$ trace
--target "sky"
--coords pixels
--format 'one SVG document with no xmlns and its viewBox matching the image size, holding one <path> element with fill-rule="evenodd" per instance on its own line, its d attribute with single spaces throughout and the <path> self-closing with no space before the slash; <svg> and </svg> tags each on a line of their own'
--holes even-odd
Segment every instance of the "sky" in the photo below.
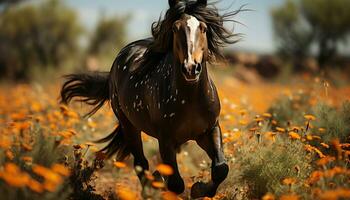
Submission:
<svg viewBox="0 0 350 200">
<path fill-rule="evenodd" d="M 80 20 L 88 29 L 92 29 L 98 20 L 102 15 L 107 16 L 118 16 L 131 15 L 131 19 L 128 25 L 128 38 L 129 42 L 139 39 L 151 36 L 150 26 L 152 22 L 157 20 L 161 14 L 164 14 L 168 7 L 168 0 L 65 0 L 67 4 L 78 11 Z M 246 4 L 246 7 L 253 11 L 241 12 L 234 18 L 242 24 L 234 24 L 234 32 L 243 34 L 242 39 L 239 43 L 234 44 L 228 48 L 236 49 L 242 51 L 252 51 L 260 53 L 270 53 L 274 51 L 275 47 L 272 30 L 270 12 L 272 8 L 278 6 L 284 2 L 284 0 L 222 0 L 217 5 L 218 8 L 222 10 L 232 5 L 231 10 L 237 9 L 241 6 Z M 228 27 L 232 27 L 232 24 L 227 24 Z"/>
</svg>

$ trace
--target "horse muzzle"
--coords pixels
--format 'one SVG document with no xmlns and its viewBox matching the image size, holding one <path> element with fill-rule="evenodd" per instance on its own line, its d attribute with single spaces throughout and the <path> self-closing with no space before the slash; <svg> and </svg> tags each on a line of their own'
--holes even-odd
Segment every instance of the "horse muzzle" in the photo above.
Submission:
<svg viewBox="0 0 350 200">
<path fill-rule="evenodd" d="M 199 77 L 202 70 L 202 65 L 199 63 L 195 64 L 183 64 L 181 68 L 182 68 L 182 73 L 184 76 L 186 80 L 186 81 L 191 82 L 195 82 L 199 80 Z"/>
</svg>

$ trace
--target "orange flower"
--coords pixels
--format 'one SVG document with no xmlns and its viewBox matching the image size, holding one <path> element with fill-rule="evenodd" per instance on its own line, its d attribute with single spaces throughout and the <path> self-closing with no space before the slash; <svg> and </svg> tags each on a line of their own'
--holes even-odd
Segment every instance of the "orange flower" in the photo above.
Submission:
<svg viewBox="0 0 350 200">
<path fill-rule="evenodd" d="M 62 182 L 62 178 L 55 172 L 43 166 L 38 165 L 34 165 L 32 169 L 34 173 L 35 173 L 40 176 L 44 177 L 45 179 L 46 180 L 51 183 L 57 183 L 57 184 Z"/>
<path fill-rule="evenodd" d="M 168 176 L 173 174 L 173 168 L 172 170 L 171 166 L 164 164 L 159 164 L 156 168 L 157 171 L 158 169 L 159 173 L 161 173 L 163 175 Z"/>
<path fill-rule="evenodd" d="M 306 114 L 308 115 L 304 115 L 304 118 L 310 121 L 311 119 L 312 121 L 316 119 L 316 117 L 310 114 Z"/>
<path fill-rule="evenodd" d="M 280 127 L 276 127 L 276 130 L 279 132 L 284 133 L 285 131 L 285 129 Z"/>
<path fill-rule="evenodd" d="M 158 188 L 164 188 L 165 187 L 163 182 L 155 181 L 153 181 L 152 184 L 153 187 Z"/>
<path fill-rule="evenodd" d="M 162 196 L 164 200 L 180 200 L 179 196 L 178 198 L 177 195 L 175 193 L 168 191 L 164 191 L 166 192 L 162 192 Z"/>
<path fill-rule="evenodd" d="M 282 183 L 285 185 L 289 185 L 289 186 L 294 184 L 298 181 L 294 178 L 286 178 L 284 179 L 283 179 Z"/>
<path fill-rule="evenodd" d="M 290 131 L 292 132 L 289 132 L 289 135 L 291 139 L 300 140 L 301 138 L 301 136 L 295 132 L 294 131 Z"/>
<path fill-rule="evenodd" d="M 328 200 L 346 199 L 349 199 L 350 197 L 350 191 L 349 189 L 341 188 L 337 188 L 339 189 L 325 191 L 320 194 L 319 196 L 321 199 Z"/>
<path fill-rule="evenodd" d="M 125 168 L 126 166 L 127 165 L 123 162 L 121 162 L 117 161 L 113 163 L 115 167 L 120 168 Z"/>
<path fill-rule="evenodd" d="M 30 176 L 26 173 L 22 172 L 18 166 L 13 163 L 6 163 L 4 167 L 4 171 L 1 171 L 0 174 L 0 178 L 4 180 L 8 185 L 15 187 L 22 187 L 26 186 L 30 179 Z"/>
<path fill-rule="evenodd" d="M 262 198 L 262 200 L 275 200 L 275 196 L 273 194 L 269 193 L 265 194 Z"/>
<path fill-rule="evenodd" d="M 21 159 L 22 160 L 27 163 L 29 163 L 33 161 L 33 158 L 29 156 L 22 156 Z"/>
<path fill-rule="evenodd" d="M 269 113 L 263 113 L 262 116 L 266 118 L 271 118 L 273 116 Z"/>
<path fill-rule="evenodd" d="M 325 143 L 321 142 L 323 143 L 320 143 L 321 147 L 322 145 L 323 147 L 328 149 L 329 147 L 329 145 Z"/>
<path fill-rule="evenodd" d="M 316 162 L 317 165 L 322 166 L 323 166 L 329 163 L 330 162 L 334 161 L 335 159 L 335 157 L 327 156 L 323 158 L 322 158 Z"/>
<path fill-rule="evenodd" d="M 136 193 L 128 187 L 125 185 L 117 184 L 116 187 L 115 192 L 121 200 L 135 200 L 139 199 Z"/>
<path fill-rule="evenodd" d="M 294 194 L 290 194 L 288 195 L 282 195 L 280 198 L 280 200 L 299 200 L 299 196 Z"/>
<path fill-rule="evenodd" d="M 30 179 L 27 185 L 29 189 L 33 191 L 38 193 L 42 193 L 44 189 L 42 185 L 37 181 L 33 179 Z"/>
<path fill-rule="evenodd" d="M 53 172 L 55 172 L 63 176 L 69 176 L 70 174 L 70 170 L 68 168 L 61 164 L 53 164 L 51 168 Z"/>
</svg>

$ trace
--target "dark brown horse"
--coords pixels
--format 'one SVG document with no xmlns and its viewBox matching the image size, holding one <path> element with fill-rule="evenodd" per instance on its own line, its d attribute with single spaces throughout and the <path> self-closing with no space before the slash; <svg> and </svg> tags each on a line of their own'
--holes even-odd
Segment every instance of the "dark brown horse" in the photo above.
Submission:
<svg viewBox="0 0 350 200">
<path fill-rule="evenodd" d="M 110 73 L 73 74 L 66 76 L 68 80 L 64 83 L 61 93 L 62 102 L 67 103 L 75 97 L 80 97 L 80 100 L 95 106 L 90 114 L 96 112 L 105 102 L 109 101 L 120 124 L 115 131 L 99 142 L 110 142 L 102 151 L 111 156 L 116 154 L 119 161 L 131 153 L 134 158 L 134 166 L 140 166 L 144 170 L 149 170 L 149 165 L 143 151 L 141 136 L 141 130 L 158 139 L 160 155 L 164 163 L 172 167 L 175 172 L 166 179 L 168 189 L 181 194 L 184 190 L 184 182 L 179 173 L 176 158 L 177 149 L 188 140 L 195 140 L 202 149 L 206 151 L 212 162 L 211 175 L 212 179 L 209 183 L 197 182 L 191 189 L 191 196 L 195 198 L 207 196 L 214 196 L 219 185 L 227 176 L 229 169 L 224 157 L 222 145 L 222 136 L 218 119 L 220 111 L 220 103 L 215 86 L 208 74 L 206 63 L 222 57 L 220 49 L 223 45 L 235 42 L 232 38 L 235 34 L 224 28 L 223 24 L 238 12 L 231 12 L 220 16 L 214 5 L 208 5 L 206 0 L 189 1 L 179 0 L 169 0 L 170 7 L 166 13 L 165 17 L 152 25 L 153 38 L 136 41 L 126 46 L 119 54 L 114 62 Z M 142 184 L 145 184 L 144 171 L 140 171 L 138 175 Z"/>
</svg>

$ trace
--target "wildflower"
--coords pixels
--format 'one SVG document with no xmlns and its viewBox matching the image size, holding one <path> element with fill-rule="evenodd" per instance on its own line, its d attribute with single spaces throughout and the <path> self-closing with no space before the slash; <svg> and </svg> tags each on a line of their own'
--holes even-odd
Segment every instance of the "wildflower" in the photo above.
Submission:
<svg viewBox="0 0 350 200">
<path fill-rule="evenodd" d="M 12 142 L 9 138 L 2 136 L 0 140 L 0 148 L 5 149 L 7 149 L 11 147 L 12 143 Z"/>
<path fill-rule="evenodd" d="M 160 188 L 160 189 L 165 187 L 164 183 L 159 181 L 153 181 L 152 184 L 152 186 L 156 188 Z"/>
<path fill-rule="evenodd" d="M 316 162 L 317 165 L 322 166 L 323 166 L 329 163 L 330 162 L 334 161 L 335 159 L 335 157 L 327 156 L 323 158 L 322 158 Z"/>
<path fill-rule="evenodd" d="M 269 193 L 265 194 L 262 198 L 262 200 L 275 200 L 275 196 L 273 194 Z"/>
<path fill-rule="evenodd" d="M 342 159 L 342 149 L 340 145 L 339 139 L 334 139 L 332 142 L 332 144 L 336 150 L 338 155 L 338 159 Z"/>
<path fill-rule="evenodd" d="M 159 164 L 156 168 L 156 170 L 158 170 L 160 174 L 167 176 L 172 175 L 173 173 L 173 168 L 172 170 L 171 166 L 164 164 Z"/>
<path fill-rule="evenodd" d="M 313 121 L 317 118 L 316 117 L 310 114 L 306 114 L 308 115 L 304 115 L 304 118 L 309 121 Z"/>
<path fill-rule="evenodd" d="M 180 200 L 180 198 L 178 198 L 176 194 L 172 192 L 168 191 L 164 191 L 166 192 L 162 192 L 162 196 L 164 200 Z"/>
<path fill-rule="evenodd" d="M 63 176 L 67 176 L 66 177 L 70 175 L 70 170 L 68 168 L 61 164 L 53 164 L 51 168 L 53 172 L 55 172 Z"/>
<path fill-rule="evenodd" d="M 6 163 L 4 167 L 4 170 L 0 172 L 0 178 L 4 180 L 7 184 L 13 187 L 22 187 L 26 186 L 29 180 L 30 180 L 30 176 L 26 173 L 21 171 L 19 167 L 13 163 Z"/>
<path fill-rule="evenodd" d="M 301 138 L 301 136 L 295 132 L 291 131 L 290 133 L 289 131 L 289 135 L 291 139 L 300 140 Z"/>
<path fill-rule="evenodd" d="M 317 130 L 321 133 L 323 133 L 327 130 L 324 128 L 320 128 Z"/>
<path fill-rule="evenodd" d="M 262 116 L 266 118 L 271 118 L 273 116 L 269 113 L 263 113 Z"/>
<path fill-rule="evenodd" d="M 282 180 L 282 183 L 285 185 L 289 185 L 290 186 L 296 183 L 298 181 L 294 178 L 286 178 Z"/>
<path fill-rule="evenodd" d="M 243 109 L 242 108 L 239 112 L 241 116 L 243 116 L 247 114 L 247 110 Z"/>
<path fill-rule="evenodd" d="M 276 127 L 276 131 L 281 132 L 279 133 L 284 133 L 285 131 L 285 129 L 280 127 Z"/>
<path fill-rule="evenodd" d="M 280 198 L 280 200 L 299 200 L 299 196 L 294 194 L 290 194 L 288 195 L 282 195 Z"/>
<path fill-rule="evenodd" d="M 44 189 L 43 185 L 37 181 L 33 179 L 30 179 L 27 185 L 28 188 L 33 191 L 38 193 L 42 193 Z"/>
<path fill-rule="evenodd" d="M 321 199 L 328 200 L 345 199 L 346 199 L 350 198 L 350 191 L 349 189 L 341 188 L 337 188 L 339 189 L 325 191 L 320 194 L 319 196 Z"/>
<path fill-rule="evenodd" d="M 329 147 L 329 145 L 325 143 L 321 142 L 320 145 L 323 147 L 328 149 Z"/>
<path fill-rule="evenodd" d="M 310 184 L 313 184 L 319 181 L 324 175 L 325 174 L 321 171 L 317 170 L 318 171 L 313 171 L 308 179 L 308 181 L 306 181 Z"/>
<path fill-rule="evenodd" d="M 10 160 L 13 160 L 14 158 L 14 156 L 12 152 L 13 151 L 7 150 L 5 152 L 6 157 Z"/>
<path fill-rule="evenodd" d="M 126 166 L 127 165 L 123 162 L 121 162 L 117 161 L 113 163 L 115 167 L 120 168 L 125 168 Z"/>
<path fill-rule="evenodd" d="M 33 161 L 33 158 L 29 156 L 22 156 L 21 159 L 22 160 L 27 163 L 29 163 Z"/>
<path fill-rule="evenodd" d="M 135 200 L 139 199 L 136 193 L 128 187 L 124 185 L 118 184 L 116 186 L 115 192 L 121 200 Z"/>
<path fill-rule="evenodd" d="M 46 180 L 52 183 L 60 183 L 62 182 L 62 178 L 55 172 L 45 167 L 38 165 L 34 165 L 32 169 L 34 173 L 35 173 L 40 176 L 44 177 L 45 179 Z"/>
<path fill-rule="evenodd" d="M 239 124 L 245 126 L 243 125 L 247 125 L 249 123 L 245 120 L 239 120 Z"/>
</svg>

